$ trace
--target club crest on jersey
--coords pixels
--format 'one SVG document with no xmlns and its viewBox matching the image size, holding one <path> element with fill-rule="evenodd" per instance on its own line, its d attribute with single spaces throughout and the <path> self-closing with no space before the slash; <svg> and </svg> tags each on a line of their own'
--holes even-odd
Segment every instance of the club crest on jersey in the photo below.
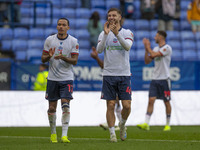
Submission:
<svg viewBox="0 0 200 150">
<path fill-rule="evenodd" d="M 117 38 L 114 38 L 113 41 L 113 43 L 117 43 L 118 42 Z"/>
<path fill-rule="evenodd" d="M 58 50 L 59 53 L 63 51 L 63 47 L 61 45 L 60 47 L 59 45 Z"/>
<path fill-rule="evenodd" d="M 76 45 L 76 49 L 78 50 L 79 49 L 79 45 Z"/>
<path fill-rule="evenodd" d="M 162 50 L 165 51 L 166 51 L 166 49 Z"/>
</svg>

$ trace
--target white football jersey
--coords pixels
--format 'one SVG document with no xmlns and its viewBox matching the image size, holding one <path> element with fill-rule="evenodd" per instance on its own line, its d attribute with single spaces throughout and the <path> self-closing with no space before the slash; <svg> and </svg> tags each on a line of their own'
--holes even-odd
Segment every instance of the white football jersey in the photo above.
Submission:
<svg viewBox="0 0 200 150">
<path fill-rule="evenodd" d="M 161 80 L 170 78 L 170 67 L 172 51 L 171 45 L 170 47 L 168 44 L 163 45 L 165 46 L 160 47 L 158 46 L 153 49 L 153 51 L 158 52 L 159 52 L 163 55 L 160 57 L 155 57 L 154 59 L 154 63 L 155 67 L 154 68 L 153 75 L 152 79 L 155 80 Z"/>
<path fill-rule="evenodd" d="M 129 53 L 131 51 L 126 51 L 121 45 L 116 36 L 110 31 L 106 40 L 106 43 L 104 51 L 104 63 L 103 76 L 130 76 L 131 74 L 130 70 Z M 121 34 L 126 40 L 130 40 L 133 41 L 133 34 L 130 30 L 122 28 L 121 28 L 119 32 L 123 33 Z M 104 31 L 102 31 L 99 36 L 98 41 L 101 41 L 103 37 Z"/>
<path fill-rule="evenodd" d="M 59 81 L 74 80 L 74 76 L 72 68 L 73 68 L 73 65 L 64 61 L 60 59 L 56 60 L 55 58 L 54 60 L 54 56 L 59 55 L 61 51 L 63 53 L 61 54 L 67 57 L 71 57 L 71 54 L 79 54 L 79 45 L 77 39 L 68 34 L 66 38 L 64 39 L 59 39 L 57 36 L 57 34 L 56 34 L 49 36 L 46 40 L 44 46 L 44 52 L 48 52 L 50 48 L 55 48 L 55 52 L 53 56 L 51 58 L 49 62 L 49 69 L 48 80 Z"/>
</svg>

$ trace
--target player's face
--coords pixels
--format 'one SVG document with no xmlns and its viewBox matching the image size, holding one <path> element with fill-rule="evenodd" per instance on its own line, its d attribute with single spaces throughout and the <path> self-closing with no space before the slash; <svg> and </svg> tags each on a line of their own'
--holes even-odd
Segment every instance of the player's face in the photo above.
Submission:
<svg viewBox="0 0 200 150">
<path fill-rule="evenodd" d="M 154 38 L 156 43 L 159 43 L 160 38 L 160 34 L 159 36 L 158 32 Z"/>
<path fill-rule="evenodd" d="M 68 21 L 63 19 L 60 19 L 57 24 L 57 29 L 59 34 L 63 34 L 67 33 L 67 30 L 69 30 Z"/>
<path fill-rule="evenodd" d="M 120 23 L 121 19 L 121 15 L 116 11 L 110 11 L 108 14 L 108 22 L 111 24 L 116 23 Z"/>
</svg>

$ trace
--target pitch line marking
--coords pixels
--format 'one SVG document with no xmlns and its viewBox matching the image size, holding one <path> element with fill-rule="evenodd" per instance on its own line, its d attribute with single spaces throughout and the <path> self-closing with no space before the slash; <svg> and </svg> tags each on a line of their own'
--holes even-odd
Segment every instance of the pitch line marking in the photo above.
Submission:
<svg viewBox="0 0 200 150">
<path fill-rule="evenodd" d="M 200 143 L 200 141 L 198 140 L 165 140 L 149 139 L 127 139 L 127 141 L 137 141 L 141 142 L 139 141 L 143 142 L 147 141 L 148 142 L 184 142 L 184 143 L 186 142 L 191 143 L 189 142 L 196 143 Z M 50 139 L 50 137 L 41 137 L 25 136 L 0 136 L 0 138 L 14 138 L 29 139 Z M 105 140 L 109 140 L 109 138 L 70 138 L 68 139 L 81 140 L 103 140 L 101 141 Z"/>
</svg>

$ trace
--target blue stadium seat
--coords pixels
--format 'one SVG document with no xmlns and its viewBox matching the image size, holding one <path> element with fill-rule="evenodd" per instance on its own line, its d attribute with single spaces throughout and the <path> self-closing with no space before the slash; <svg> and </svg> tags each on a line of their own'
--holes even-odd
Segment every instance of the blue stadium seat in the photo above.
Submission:
<svg viewBox="0 0 200 150">
<path fill-rule="evenodd" d="M 140 19 L 139 20 L 135 20 L 135 30 L 144 30 L 149 31 L 150 29 L 150 25 L 148 20 L 144 20 Z"/>
<path fill-rule="evenodd" d="M 145 50 L 143 49 L 137 49 L 136 54 L 136 60 L 144 60 Z"/>
<path fill-rule="evenodd" d="M 80 7 L 80 3 L 81 4 L 79 0 L 62 0 L 61 3 L 61 7 L 64 8 L 76 8 Z"/>
<path fill-rule="evenodd" d="M 196 32 L 195 36 L 196 40 L 196 41 L 200 41 L 200 32 Z"/>
<path fill-rule="evenodd" d="M 178 61 L 181 61 L 183 58 L 182 51 L 180 50 L 173 50 L 171 58 L 173 62 L 174 60 Z"/>
<path fill-rule="evenodd" d="M 57 26 L 57 24 L 58 18 L 53 18 L 53 19 L 52 23 L 50 27 L 52 27 L 56 28 Z"/>
<path fill-rule="evenodd" d="M 183 31 L 180 33 L 182 42 L 185 42 L 183 41 L 187 40 L 195 41 L 195 36 L 193 32 L 191 31 Z"/>
<path fill-rule="evenodd" d="M 167 31 L 167 40 L 179 40 L 177 41 L 181 40 L 180 36 L 180 32 L 178 31 Z"/>
<path fill-rule="evenodd" d="M 139 30 L 141 31 L 136 31 L 135 34 L 135 39 L 136 41 L 141 40 L 142 42 L 143 38 L 148 38 L 149 40 L 150 36 L 150 32 L 148 31 L 143 31 Z"/>
<path fill-rule="evenodd" d="M 105 1 L 97 0 L 91 0 L 91 7 L 94 8 L 106 9 Z"/>
<path fill-rule="evenodd" d="M 20 23 L 24 24 L 25 25 L 33 25 L 33 21 L 34 23 L 33 18 L 27 17 L 23 17 L 20 19 Z"/>
<path fill-rule="evenodd" d="M 53 17 L 58 19 L 59 18 L 61 17 L 61 10 L 58 8 L 53 8 Z"/>
<path fill-rule="evenodd" d="M 187 21 L 187 11 L 183 10 L 181 10 L 180 13 L 180 17 L 181 21 Z"/>
<path fill-rule="evenodd" d="M 90 20 L 86 19 L 76 19 L 76 29 L 87 29 L 88 21 Z"/>
<path fill-rule="evenodd" d="M 45 28 L 45 29 L 44 33 L 45 31 L 44 35 L 45 33 L 45 38 L 46 38 L 51 35 L 57 33 L 57 29 L 55 28 Z"/>
<path fill-rule="evenodd" d="M 123 25 L 122 24 L 123 28 L 133 30 L 135 29 L 134 25 L 134 21 L 131 19 L 125 19 Z"/>
<path fill-rule="evenodd" d="M 31 48 L 32 49 L 28 49 L 27 52 L 27 60 L 30 61 L 31 57 L 40 57 L 41 59 L 42 54 L 42 50 L 41 49 L 37 49 Z"/>
<path fill-rule="evenodd" d="M 106 3 L 106 9 L 109 10 L 111 8 L 120 8 L 120 2 L 115 0 L 107 0 Z"/>
<path fill-rule="evenodd" d="M 200 52 L 200 41 L 197 41 L 196 44 L 198 52 Z"/>
<path fill-rule="evenodd" d="M 82 29 L 78 30 L 79 29 L 75 30 L 75 37 L 79 40 L 89 40 L 90 36 L 90 35 L 87 29 Z"/>
<path fill-rule="evenodd" d="M 22 1 L 21 6 L 20 4 L 21 8 L 32 8 L 33 7 L 33 3 L 31 3 L 28 1 Z"/>
<path fill-rule="evenodd" d="M 0 31 L 2 40 L 9 40 L 13 39 L 13 30 L 9 28 L 0 28 Z"/>
<path fill-rule="evenodd" d="M 27 59 L 27 52 L 25 51 L 16 51 L 15 54 L 15 59 L 18 61 L 26 61 Z"/>
<path fill-rule="evenodd" d="M 28 17 L 32 17 L 33 15 L 33 9 L 24 7 L 21 7 L 20 11 L 21 15 L 21 18 Z"/>
<path fill-rule="evenodd" d="M 184 51 L 188 51 L 197 50 L 196 43 L 197 42 L 184 40 L 183 42 L 182 40 L 182 50 Z"/>
<path fill-rule="evenodd" d="M 183 30 L 187 31 L 191 31 L 191 25 L 187 22 L 189 21 L 184 20 L 180 22 L 180 25 L 181 29 L 180 27 L 181 31 L 185 31 Z"/>
<path fill-rule="evenodd" d="M 44 29 L 40 28 L 32 28 L 30 29 L 29 30 L 29 38 L 32 39 L 44 39 Z"/>
<path fill-rule="evenodd" d="M 154 19 L 152 20 L 150 20 L 150 30 L 152 31 L 153 30 L 157 30 L 158 28 L 158 20 Z"/>
<path fill-rule="evenodd" d="M 132 49 L 131 49 L 129 54 L 130 58 L 130 61 L 135 61 L 136 59 L 136 50 Z"/>
<path fill-rule="evenodd" d="M 173 20 L 173 30 L 176 31 L 174 30 L 179 31 L 180 29 L 180 23 L 179 22 L 181 21 Z"/>
<path fill-rule="evenodd" d="M 53 5 L 54 10 L 56 8 L 60 9 L 61 7 L 61 0 L 52 0 L 50 1 L 54 4 Z"/>
<path fill-rule="evenodd" d="M 140 1 L 136 1 L 134 0 L 133 3 L 135 11 L 140 11 Z"/>
<path fill-rule="evenodd" d="M 197 60 L 198 58 L 197 52 L 193 50 L 186 50 L 182 52 L 183 54 L 183 60 L 190 61 Z"/>
<path fill-rule="evenodd" d="M 189 5 L 191 1 L 181 0 L 180 2 L 180 6 L 181 10 L 186 11 L 187 11 L 188 5 Z"/>
<path fill-rule="evenodd" d="M 43 50 L 44 42 L 45 41 L 32 39 L 30 40 L 28 40 L 28 49 L 37 49 L 35 48 L 42 50 Z"/>
<path fill-rule="evenodd" d="M 42 7 L 36 7 L 36 16 L 39 17 L 46 17 L 47 15 L 47 13 L 46 8 Z"/>
<path fill-rule="evenodd" d="M 76 11 L 76 18 L 82 19 L 80 18 L 85 19 L 89 19 L 91 15 L 91 13 L 90 9 L 84 8 L 77 8 Z"/>
<path fill-rule="evenodd" d="M 152 30 L 150 33 L 150 40 L 153 41 L 154 41 L 154 39 L 157 33 L 157 30 Z"/>
<path fill-rule="evenodd" d="M 8 51 L 12 50 L 12 40 L 2 40 L 1 43 L 1 49 L 4 51 Z"/>
<path fill-rule="evenodd" d="M 18 28 L 14 28 L 14 32 L 13 30 L 14 34 L 14 38 L 17 39 L 28 39 L 29 37 L 29 33 L 28 29 L 20 27 L 16 27 Z"/>
<path fill-rule="evenodd" d="M 75 37 L 75 30 L 73 29 L 71 29 L 67 31 L 68 34 L 74 37 Z M 79 40 L 79 39 L 78 38 L 78 40 Z"/>
<path fill-rule="evenodd" d="M 12 40 L 12 50 L 15 51 L 26 51 L 28 47 L 27 40 L 26 40 L 14 39 L 16 40 Z"/>
<path fill-rule="evenodd" d="M 144 45 L 142 40 L 137 40 L 136 43 L 137 50 L 145 49 Z"/>
<path fill-rule="evenodd" d="M 105 10 L 97 8 L 93 8 L 91 11 L 91 16 L 93 12 L 96 11 L 99 13 L 101 21 L 102 19 L 106 19 L 106 15 L 107 15 Z"/>
<path fill-rule="evenodd" d="M 75 9 L 71 8 L 62 8 L 61 11 L 61 17 L 64 17 L 70 20 L 72 18 L 76 18 L 76 13 Z"/>
<path fill-rule="evenodd" d="M 71 19 L 73 18 L 69 19 L 69 23 L 70 29 L 76 29 L 76 19 Z"/>
<path fill-rule="evenodd" d="M 91 48 L 90 43 L 88 40 L 80 40 L 78 41 L 79 45 L 79 48 L 82 49 L 88 49 L 88 52 Z"/>
<path fill-rule="evenodd" d="M 139 11 L 134 11 L 133 15 L 133 19 L 140 19 L 141 17 L 141 12 Z"/>
<path fill-rule="evenodd" d="M 177 49 L 181 50 L 182 49 L 181 44 L 182 43 L 178 41 L 178 42 L 174 40 L 170 41 L 169 39 L 167 43 L 168 44 L 172 47 L 172 51 L 173 49 Z"/>
<path fill-rule="evenodd" d="M 80 49 L 79 54 L 79 58 L 77 59 L 82 60 L 93 60 L 93 58 L 91 58 L 90 53 L 90 49 Z"/>
</svg>

